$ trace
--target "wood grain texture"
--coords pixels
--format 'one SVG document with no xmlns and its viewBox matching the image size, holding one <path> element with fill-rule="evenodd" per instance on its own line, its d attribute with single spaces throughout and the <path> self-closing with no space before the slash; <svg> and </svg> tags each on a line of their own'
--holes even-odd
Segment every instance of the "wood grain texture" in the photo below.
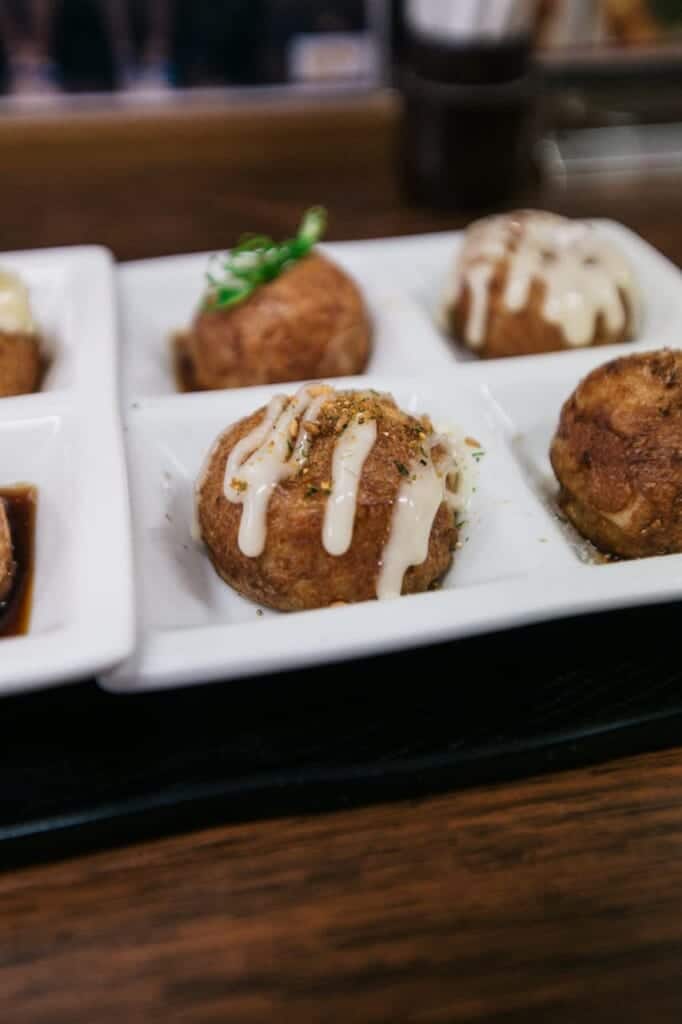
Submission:
<svg viewBox="0 0 682 1024">
<path fill-rule="evenodd" d="M 323 817 L 225 827 L 0 877 L 0 1019 L 8 1024 L 297 1022 L 451 1022 L 664 1024 L 682 1019 L 682 751 L 671 751 L 553 777 Z M 280 116 L 208 111 L 150 117 L 2 123 L 5 248 L 100 241 L 124 258 L 225 246 L 241 230 L 289 231 L 303 206 L 315 201 L 330 206 L 332 238 L 359 237 L 452 227 L 462 221 L 404 205 L 395 172 L 397 110 L 390 99 L 369 104 L 326 105 L 314 111 L 286 110 Z M 680 178 L 632 184 L 600 181 L 541 192 L 536 201 L 566 214 L 616 216 L 682 264 Z"/>
<path fill-rule="evenodd" d="M 412 805 L 397 804 L 330 816 L 223 828 L 0 878 L 0 976 L 6 1017 L 12 1024 L 137 1021 L 248 1022 L 282 1021 L 331 1022 L 576 1022 L 679 1021 L 682 1010 L 682 761 L 676 751 L 521 784 L 474 790 Z"/>
</svg>

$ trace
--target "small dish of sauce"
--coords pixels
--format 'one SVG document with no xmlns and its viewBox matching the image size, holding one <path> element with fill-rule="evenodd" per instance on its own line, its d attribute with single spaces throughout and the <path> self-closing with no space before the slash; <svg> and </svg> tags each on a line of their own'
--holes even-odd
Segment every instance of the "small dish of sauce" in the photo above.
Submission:
<svg viewBox="0 0 682 1024">
<path fill-rule="evenodd" d="M 27 484 L 21 484 L 10 487 L 0 488 L 0 498 L 4 503 L 12 541 L 15 571 L 11 589 L 6 597 L 0 604 L 0 638 L 23 635 L 28 632 L 31 616 L 35 559 L 35 535 L 37 504 L 37 488 Z"/>
</svg>

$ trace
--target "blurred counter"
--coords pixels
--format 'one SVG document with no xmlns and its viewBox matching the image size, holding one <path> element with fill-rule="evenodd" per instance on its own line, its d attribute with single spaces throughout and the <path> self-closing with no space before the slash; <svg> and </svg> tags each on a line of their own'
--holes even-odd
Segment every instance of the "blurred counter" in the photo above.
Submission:
<svg viewBox="0 0 682 1024">
<path fill-rule="evenodd" d="M 399 170 L 400 101 L 389 90 L 364 96 L 255 100 L 233 105 L 196 100 L 167 106 L 132 109 L 100 105 L 37 114 L 16 112 L 0 117 L 3 185 L 6 199 L 3 215 L 3 249 L 98 242 L 110 247 L 119 259 L 143 258 L 176 252 L 224 248 L 243 231 L 265 231 L 276 235 L 290 230 L 304 207 L 320 202 L 330 209 L 330 239 L 358 238 L 444 229 L 462 224 L 466 218 L 410 206 L 402 199 Z M 606 216 L 621 220 L 644 235 L 671 258 L 682 264 L 682 235 L 679 196 L 682 168 L 671 163 L 664 173 L 609 174 L 571 175 L 557 174 L 520 199 L 525 205 L 543 205 L 574 216 Z"/>
</svg>

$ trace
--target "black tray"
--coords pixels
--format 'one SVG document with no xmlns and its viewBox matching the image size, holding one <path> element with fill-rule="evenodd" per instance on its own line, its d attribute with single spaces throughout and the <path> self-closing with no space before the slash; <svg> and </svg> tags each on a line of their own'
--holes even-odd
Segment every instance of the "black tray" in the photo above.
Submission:
<svg viewBox="0 0 682 1024">
<path fill-rule="evenodd" d="M 0 702 L 0 867 L 12 866 L 213 823 L 340 808 L 379 800 L 410 798 L 451 788 L 584 764 L 636 751 L 682 742 L 682 671 L 676 643 L 681 607 L 675 604 L 556 622 L 358 662 L 144 696 L 111 696 L 91 682 Z"/>
</svg>

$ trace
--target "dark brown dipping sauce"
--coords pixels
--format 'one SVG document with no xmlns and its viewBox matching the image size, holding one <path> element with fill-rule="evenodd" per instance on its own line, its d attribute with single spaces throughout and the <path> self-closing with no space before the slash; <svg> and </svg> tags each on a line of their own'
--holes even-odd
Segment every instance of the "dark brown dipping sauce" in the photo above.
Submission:
<svg viewBox="0 0 682 1024">
<path fill-rule="evenodd" d="M 35 554 L 35 534 L 37 499 L 37 489 L 29 485 L 20 485 L 10 488 L 0 488 L 0 499 L 4 500 L 13 546 L 13 555 L 16 567 L 12 588 L 7 598 L 0 603 L 0 637 L 9 637 L 27 634 L 30 623 L 33 589 Z"/>
<path fill-rule="evenodd" d="M 186 393 L 204 390 L 197 385 L 194 373 L 192 361 L 187 352 L 184 334 L 177 334 L 171 340 L 172 359 L 177 392 Z"/>
</svg>

